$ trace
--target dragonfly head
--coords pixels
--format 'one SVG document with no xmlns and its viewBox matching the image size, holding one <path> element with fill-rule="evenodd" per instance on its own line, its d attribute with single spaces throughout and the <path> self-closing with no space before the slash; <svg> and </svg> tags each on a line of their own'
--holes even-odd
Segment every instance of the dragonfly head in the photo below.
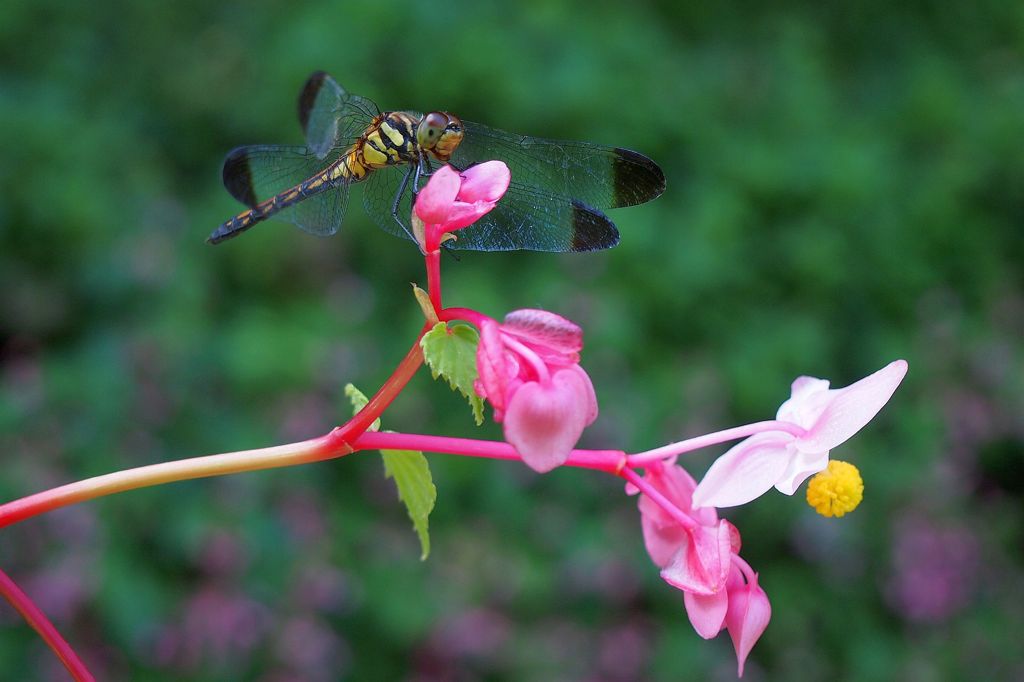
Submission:
<svg viewBox="0 0 1024 682">
<path fill-rule="evenodd" d="M 421 149 L 428 151 L 441 162 L 448 162 L 450 158 L 462 140 L 464 132 L 461 120 L 453 114 L 435 111 L 424 116 L 417 127 L 417 141 Z"/>
</svg>

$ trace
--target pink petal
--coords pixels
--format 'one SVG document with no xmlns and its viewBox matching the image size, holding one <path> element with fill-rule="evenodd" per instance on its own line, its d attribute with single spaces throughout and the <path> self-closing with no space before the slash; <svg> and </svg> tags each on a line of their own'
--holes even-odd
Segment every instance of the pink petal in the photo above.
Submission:
<svg viewBox="0 0 1024 682">
<path fill-rule="evenodd" d="M 572 362 L 578 362 L 578 354 L 583 346 L 582 329 L 570 320 L 551 312 L 538 309 L 521 309 L 510 312 L 504 319 L 502 329 L 539 351 L 544 348 L 561 355 L 574 356 Z"/>
<path fill-rule="evenodd" d="M 510 183 L 510 172 L 506 164 L 498 160 L 485 162 L 471 167 L 461 174 L 462 180 L 461 187 L 457 196 L 458 200 L 468 203 L 483 202 L 494 204 L 504 195 Z"/>
<path fill-rule="evenodd" d="M 586 425 L 588 426 L 595 421 L 599 413 L 596 395 L 592 382 L 588 374 L 578 365 L 574 364 L 569 366 L 566 370 L 576 373 L 580 378 L 586 390 Z"/>
<path fill-rule="evenodd" d="M 863 379 L 843 389 L 837 390 L 831 401 L 805 436 L 797 441 L 797 448 L 809 452 L 826 452 L 850 438 L 868 423 L 888 401 L 906 374 L 909 364 L 904 360 L 897 360 Z"/>
<path fill-rule="evenodd" d="M 739 443 L 717 459 L 709 469 L 693 494 L 694 507 L 726 507 L 739 505 L 751 501 L 771 488 L 786 471 L 791 455 L 786 445 L 795 441 L 795 437 L 785 432 L 768 432 L 754 435 Z"/>
<path fill-rule="evenodd" d="M 661 577 L 671 585 L 685 591 L 705 595 L 712 595 L 724 588 L 730 565 L 730 529 L 725 525 L 720 523 L 715 527 L 700 526 L 689 532 L 690 540 L 682 546 L 670 564 L 661 571 Z"/>
<path fill-rule="evenodd" d="M 831 400 L 829 388 L 830 381 L 806 376 L 801 376 L 794 381 L 791 388 L 791 397 L 780 406 L 777 415 L 777 419 L 794 423 L 806 428 L 811 427 Z"/>
<path fill-rule="evenodd" d="M 672 516 L 646 495 L 641 495 L 638 501 L 645 546 L 653 562 L 661 568 L 667 567 L 683 545 L 691 540 L 686 529 Z M 664 496 L 684 513 L 690 514 L 690 498 L 696 483 L 682 467 L 675 465 L 666 465 L 662 462 L 652 462 L 647 468 L 644 478 L 647 483 Z M 692 517 L 697 521 L 713 527 L 717 522 L 717 516 L 714 509 L 701 510 L 702 514 Z"/>
<path fill-rule="evenodd" d="M 415 205 L 415 211 L 418 217 L 429 225 L 439 225 L 445 222 L 455 200 L 461 185 L 461 179 L 458 173 L 449 166 L 445 165 L 432 174 L 427 184 L 417 195 Z"/>
<path fill-rule="evenodd" d="M 791 456 L 788 465 L 775 484 L 776 489 L 787 495 L 792 495 L 808 477 L 823 470 L 828 466 L 829 456 L 829 451 L 817 452 L 802 452 L 791 446 Z"/>
<path fill-rule="evenodd" d="M 528 466 L 539 472 L 546 472 L 564 463 L 585 428 L 588 413 L 587 388 L 582 382 L 578 374 L 563 369 L 551 376 L 547 385 L 537 382 L 526 382 L 510 398 L 504 422 L 504 432 L 507 441 L 512 444 Z"/>
<path fill-rule="evenodd" d="M 481 201 L 470 203 L 459 201 L 455 201 L 445 220 L 440 226 L 441 232 L 452 232 L 466 227 L 474 223 L 481 217 L 492 210 L 495 206 L 495 202 L 489 202 Z"/>
<path fill-rule="evenodd" d="M 738 663 L 738 675 L 742 677 L 745 661 L 750 651 L 768 625 L 771 615 L 771 607 L 766 594 L 757 583 L 757 574 L 755 573 L 751 582 L 729 593 L 728 609 L 725 621 L 736 652 Z"/>
<path fill-rule="evenodd" d="M 700 595 L 689 592 L 684 592 L 684 604 L 690 621 L 697 633 L 704 639 L 710 639 L 718 635 L 724 626 L 729 603 L 729 598 L 726 590 L 722 590 L 712 595 Z"/>
<path fill-rule="evenodd" d="M 501 341 L 498 324 L 492 320 L 486 320 L 481 324 L 480 337 L 477 349 L 477 363 L 478 377 L 475 388 L 478 393 L 488 400 L 496 411 L 502 411 L 505 407 L 505 396 L 509 374 L 504 345 Z"/>
<path fill-rule="evenodd" d="M 668 566 L 682 546 L 689 541 L 689 536 L 685 528 L 678 523 L 661 525 L 649 516 L 641 514 L 641 522 L 645 547 L 653 563 L 660 568 L 664 568 Z"/>
<path fill-rule="evenodd" d="M 692 494 L 697 484 L 686 470 L 677 465 L 666 465 L 661 462 L 652 462 L 646 469 L 644 480 L 682 511 L 689 514 L 692 507 Z M 642 516 L 648 519 L 659 528 L 679 526 L 679 522 L 657 504 L 646 496 L 641 496 L 637 504 Z M 715 525 L 718 517 L 713 509 L 709 509 L 711 516 L 703 525 Z"/>
</svg>

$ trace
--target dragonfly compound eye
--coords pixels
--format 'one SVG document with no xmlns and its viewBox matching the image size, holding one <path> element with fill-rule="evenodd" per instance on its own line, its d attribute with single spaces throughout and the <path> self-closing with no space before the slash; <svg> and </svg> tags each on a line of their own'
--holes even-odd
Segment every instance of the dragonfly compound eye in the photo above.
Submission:
<svg viewBox="0 0 1024 682">
<path fill-rule="evenodd" d="M 445 126 L 439 137 L 435 142 L 434 147 L 432 151 L 435 157 L 444 162 L 448 161 L 459 145 L 463 141 L 464 133 L 462 123 L 460 119 L 454 115 L 445 113 L 443 115 L 445 119 Z"/>
<path fill-rule="evenodd" d="M 444 131 L 449 122 L 447 116 L 440 112 L 432 112 L 424 116 L 418 126 L 417 133 L 417 140 L 420 145 L 427 149 L 432 149 Z"/>
</svg>

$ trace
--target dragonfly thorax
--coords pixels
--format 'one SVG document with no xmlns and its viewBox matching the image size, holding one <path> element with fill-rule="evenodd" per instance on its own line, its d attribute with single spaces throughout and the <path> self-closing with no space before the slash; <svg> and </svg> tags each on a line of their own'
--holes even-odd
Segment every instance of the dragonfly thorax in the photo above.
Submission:
<svg viewBox="0 0 1024 682">
<path fill-rule="evenodd" d="M 464 134 L 463 125 L 460 119 L 453 114 L 435 111 L 423 116 L 417 127 L 417 141 L 421 149 L 428 152 L 440 161 L 446 163 L 462 141 Z"/>
</svg>

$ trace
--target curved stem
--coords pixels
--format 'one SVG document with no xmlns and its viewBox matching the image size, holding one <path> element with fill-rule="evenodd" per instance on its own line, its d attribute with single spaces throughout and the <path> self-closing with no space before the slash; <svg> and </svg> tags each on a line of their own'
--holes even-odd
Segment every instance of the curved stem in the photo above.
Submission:
<svg viewBox="0 0 1024 682">
<path fill-rule="evenodd" d="M 409 434 L 389 432 L 366 432 L 350 444 L 354 450 L 375 449 L 404 450 L 412 450 L 505 460 L 522 460 L 521 456 L 510 444 L 503 442 L 417 434 Z M 625 452 L 613 450 L 573 450 L 564 465 L 603 471 L 617 475 L 625 462 Z"/>
<path fill-rule="evenodd" d="M 44 614 L 5 572 L 0 569 L 0 593 L 22 616 L 41 637 L 77 682 L 94 682 L 94 677 Z"/>
<path fill-rule="evenodd" d="M 353 452 L 352 448 L 335 434 L 341 429 L 337 429 L 329 434 L 315 439 L 285 445 L 192 458 L 140 467 L 86 479 L 48 490 L 0 505 L 0 527 L 4 527 L 42 513 L 72 504 L 125 491 L 172 482 L 302 464 L 341 456 Z"/>
<path fill-rule="evenodd" d="M 698 523 L 641 477 L 632 469 L 628 467 L 623 468 L 619 475 L 637 488 L 642 494 L 647 496 L 677 521 L 686 529 L 691 530 L 697 527 Z"/>
<path fill-rule="evenodd" d="M 423 354 L 420 341 L 425 333 L 430 330 L 431 326 L 428 322 L 420 331 L 415 342 L 389 378 L 358 413 L 350 420 L 326 436 L 331 447 L 339 447 L 342 443 L 346 445 L 366 431 L 394 400 L 423 363 Z"/>
<path fill-rule="evenodd" d="M 0 528 L 54 509 L 120 492 L 172 482 L 302 464 L 338 457 L 353 452 L 351 442 L 369 428 L 400 392 L 422 364 L 422 352 L 418 340 L 429 327 L 425 325 L 413 346 L 386 382 L 363 408 L 352 419 L 324 436 L 301 442 L 265 448 L 198 457 L 146 466 L 94 477 L 48 490 L 0 505 Z"/>
<path fill-rule="evenodd" d="M 548 385 L 550 380 L 549 372 L 546 364 L 537 354 L 522 343 L 518 341 L 509 334 L 501 334 L 502 341 L 507 348 L 512 350 L 527 362 L 533 370 L 538 380 L 541 384 Z"/>
<path fill-rule="evenodd" d="M 490 320 L 494 321 L 493 319 L 477 311 L 467 308 L 452 307 L 438 310 L 439 320 L 447 322 L 457 320 L 461 320 L 469 322 L 480 329 L 485 321 Z"/>
<path fill-rule="evenodd" d="M 786 432 L 798 438 L 806 434 L 806 430 L 798 425 L 790 422 L 773 420 L 753 423 L 681 441 L 651 450 L 629 456 L 629 467 L 642 467 L 646 464 L 672 456 L 763 432 L 774 431 Z"/>
</svg>

